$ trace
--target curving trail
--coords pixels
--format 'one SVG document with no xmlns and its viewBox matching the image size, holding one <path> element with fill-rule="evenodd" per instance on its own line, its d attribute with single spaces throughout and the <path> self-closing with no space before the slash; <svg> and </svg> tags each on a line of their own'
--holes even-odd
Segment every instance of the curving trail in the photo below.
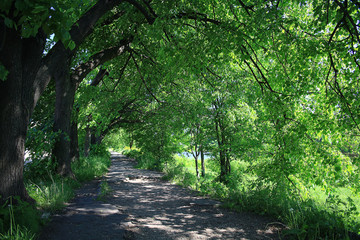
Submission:
<svg viewBox="0 0 360 240">
<path fill-rule="evenodd" d="M 98 181 L 90 182 L 81 189 L 72 203 L 61 214 L 53 216 L 53 220 L 44 230 L 39 239 L 65 240 L 74 239 L 187 239 L 279 239 L 278 228 L 270 224 L 272 220 L 265 217 L 247 213 L 236 213 L 219 207 L 219 202 L 201 197 L 189 190 L 162 180 L 163 174 L 153 171 L 134 169 L 135 161 L 116 153 L 112 153 L 112 165 L 105 179 L 113 190 L 105 203 L 96 200 L 98 189 Z"/>
</svg>

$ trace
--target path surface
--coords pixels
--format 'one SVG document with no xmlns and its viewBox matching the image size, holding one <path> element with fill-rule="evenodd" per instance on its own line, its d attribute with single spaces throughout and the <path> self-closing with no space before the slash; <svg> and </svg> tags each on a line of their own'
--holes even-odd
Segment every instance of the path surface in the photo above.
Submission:
<svg viewBox="0 0 360 240">
<path fill-rule="evenodd" d="M 113 190 L 105 202 L 96 201 L 96 196 L 98 192 L 98 182 L 94 181 L 87 184 L 78 192 L 77 196 L 61 214 L 53 216 L 53 220 L 44 230 L 40 238 L 52 240 L 87 239 L 101 240 L 110 239 L 244 239 L 279 239 L 277 229 L 272 223 L 271 219 L 265 217 L 247 213 L 235 213 L 219 207 L 219 202 L 201 197 L 189 190 L 162 180 L 162 174 L 153 171 L 134 169 L 135 161 L 118 154 L 112 153 L 112 165 L 105 179 Z"/>
</svg>

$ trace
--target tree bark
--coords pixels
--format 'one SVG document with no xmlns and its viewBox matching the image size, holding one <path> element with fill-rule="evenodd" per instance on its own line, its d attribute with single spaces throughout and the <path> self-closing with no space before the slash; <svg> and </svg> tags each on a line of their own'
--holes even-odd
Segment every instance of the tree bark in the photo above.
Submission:
<svg viewBox="0 0 360 240">
<path fill-rule="evenodd" d="M 204 150 L 202 145 L 200 149 L 201 163 L 201 176 L 204 177 L 205 177 L 205 170 L 204 155 Z"/>
<path fill-rule="evenodd" d="M 70 145 L 70 154 L 71 162 L 74 162 L 78 160 L 80 156 L 79 152 L 78 135 L 78 130 L 77 123 L 78 125 L 77 119 L 77 115 L 75 120 L 74 118 L 71 124 L 71 128 Z"/>
<path fill-rule="evenodd" d="M 21 36 L 21 29 L 16 30 L 5 26 L 4 17 L 0 17 L 0 37 L 1 41 L 0 50 L 0 63 L 8 70 L 8 75 L 6 81 L 0 81 L 0 147 L 1 151 L 0 158 L 0 193 L 1 197 L 0 201 L 4 201 L 9 197 L 17 195 L 22 199 L 30 202 L 34 202 L 28 195 L 23 182 L 24 150 L 25 139 L 27 132 L 27 127 L 32 113 L 38 100 L 48 84 L 50 80 L 59 67 L 62 62 L 57 60 L 62 58 L 64 53 L 64 49 L 60 41 L 50 50 L 46 57 L 42 57 L 44 50 L 46 37 L 40 28 L 35 37 L 25 38 Z M 100 0 L 75 23 L 69 33 L 78 47 L 92 31 L 98 19 L 115 6 L 121 4 L 122 0 Z M 10 19 L 14 17 L 9 15 Z"/>
<path fill-rule="evenodd" d="M 36 37 L 23 39 L 16 30 L 7 28 L 2 20 L 0 20 L 0 39 L 3 39 L 3 45 L 0 49 L 0 61 L 9 73 L 5 81 L 0 81 L 0 147 L 1 151 L 0 156 L 0 202 L 3 202 L 11 196 L 18 196 L 23 200 L 30 202 L 35 202 L 29 196 L 25 188 L 23 181 L 24 152 L 25 148 L 25 142 L 29 120 L 33 110 L 33 98 L 34 92 L 33 81 L 36 71 L 40 68 L 41 56 L 45 42 L 45 38 L 40 32 Z"/>
<path fill-rule="evenodd" d="M 70 139 L 71 133 L 71 116 L 74 103 L 75 95 L 77 89 L 82 80 L 87 76 L 87 74 L 103 63 L 114 58 L 115 57 L 120 55 L 125 51 L 126 47 L 129 43 L 129 40 L 122 40 L 119 45 L 99 52 L 91 57 L 90 60 L 80 65 L 70 74 L 70 62 L 73 52 L 67 51 L 63 58 L 59 59 L 61 68 L 54 75 L 56 83 L 56 102 L 55 109 L 54 132 L 59 132 L 59 136 L 54 145 L 53 152 L 53 156 L 58 166 L 56 172 L 62 176 L 69 176 L 74 178 L 71 167 L 71 143 Z"/>
<path fill-rule="evenodd" d="M 89 126 L 87 126 L 85 130 L 86 131 L 85 135 L 84 148 L 84 156 L 87 157 L 89 156 L 90 150 L 91 134 L 91 130 Z"/>
<path fill-rule="evenodd" d="M 198 153 L 194 159 L 195 160 L 196 174 L 196 175 L 199 180 L 200 173 L 199 175 L 198 161 Z"/>
</svg>

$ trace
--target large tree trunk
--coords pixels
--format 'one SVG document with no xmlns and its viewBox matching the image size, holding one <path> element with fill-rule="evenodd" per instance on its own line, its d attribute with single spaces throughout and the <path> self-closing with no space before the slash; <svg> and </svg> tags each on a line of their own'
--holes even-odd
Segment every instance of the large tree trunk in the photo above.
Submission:
<svg viewBox="0 0 360 240">
<path fill-rule="evenodd" d="M 0 48 L 0 61 L 9 73 L 5 81 L 0 81 L 0 172 L 0 202 L 3 202 L 11 196 L 18 196 L 24 201 L 35 202 L 29 196 L 25 188 L 23 181 L 24 151 L 25 149 L 25 142 L 29 120 L 34 108 L 34 90 L 33 85 L 36 71 L 40 68 L 41 56 L 45 42 L 45 38 L 39 34 L 35 38 L 24 39 L 13 29 L 6 28 L 2 21 L 0 21 L 0 38 L 4 40 L 4 47 Z M 32 55 L 32 59 L 28 58 Z"/>
<path fill-rule="evenodd" d="M 27 133 L 27 127 L 32 113 L 38 100 L 45 89 L 51 78 L 59 66 L 58 58 L 64 54 L 64 48 L 58 43 L 51 49 L 45 58 L 42 58 L 46 37 L 41 29 L 35 37 L 25 38 L 21 36 L 22 29 L 17 30 L 6 27 L 4 20 L 5 17 L 13 18 L 11 11 L 0 18 L 0 62 L 6 69 L 9 73 L 5 81 L 0 81 L 0 162 L 0 193 L 1 197 L 0 201 L 5 201 L 8 197 L 18 195 L 21 199 L 32 201 L 29 197 L 24 186 L 23 179 L 24 149 L 25 138 Z M 123 1 L 119 0 L 100 0 L 74 24 L 70 32 L 73 41 L 79 46 L 92 31 L 98 19 L 115 6 L 119 5 Z"/>
<path fill-rule="evenodd" d="M 54 132 L 57 132 L 59 134 L 56 139 L 53 150 L 53 156 L 58 164 L 57 171 L 61 176 L 65 176 L 74 177 L 71 167 L 70 147 L 71 125 L 71 115 L 74 101 L 75 91 L 75 85 L 71 83 L 69 70 L 70 70 L 69 62 L 70 60 L 67 56 L 59 63 L 63 68 L 54 75 L 56 83 L 56 101 L 55 108 L 54 127 Z"/>
</svg>

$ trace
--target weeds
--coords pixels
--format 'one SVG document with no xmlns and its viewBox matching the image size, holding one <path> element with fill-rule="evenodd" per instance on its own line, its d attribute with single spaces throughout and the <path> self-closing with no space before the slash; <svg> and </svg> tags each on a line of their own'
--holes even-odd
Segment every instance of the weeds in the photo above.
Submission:
<svg viewBox="0 0 360 240">
<path fill-rule="evenodd" d="M 102 181 L 100 184 L 100 190 L 98 195 L 97 200 L 102 201 L 106 200 L 105 199 L 112 190 L 111 188 L 106 181 Z"/>
<path fill-rule="evenodd" d="M 40 216 L 42 211 L 44 216 L 61 209 L 64 205 L 64 203 L 69 201 L 74 195 L 74 189 L 80 187 L 80 182 L 91 180 L 105 174 L 111 162 L 108 155 L 102 156 L 91 156 L 88 158 L 83 158 L 72 164 L 72 168 L 77 180 L 67 178 L 63 178 L 52 173 L 52 167 L 49 171 L 49 165 L 42 165 L 43 169 L 39 163 L 34 166 L 28 166 L 26 174 L 26 187 L 29 194 L 32 198 L 36 200 L 38 210 L 29 204 L 18 199 L 16 206 L 4 204 L 0 209 L 0 239 L 9 239 L 13 240 L 22 239 L 35 239 L 36 233 L 40 230 L 40 226 L 44 223 Z M 104 196 L 111 190 L 105 181 L 101 186 L 100 196 Z M 31 172 L 35 167 L 37 171 Z"/>
<path fill-rule="evenodd" d="M 37 204 L 42 210 L 47 211 L 53 212 L 62 208 L 65 202 L 69 201 L 74 195 L 73 189 L 81 185 L 75 181 L 70 179 L 63 179 L 57 176 L 55 177 L 50 174 L 50 181 L 35 183 L 30 181 L 27 185 L 27 189 L 30 196 L 36 200 Z"/>
<path fill-rule="evenodd" d="M 81 182 L 90 180 L 101 176 L 105 173 L 106 173 L 111 163 L 110 159 L 108 156 L 96 155 L 95 156 L 91 156 L 87 158 L 80 158 L 79 160 L 72 164 L 72 168 L 77 180 Z"/>
<path fill-rule="evenodd" d="M 10 202 L 8 206 L 5 202 L 5 204 L 2 208 L 0 212 L 0 215 L 4 215 L 3 216 L 4 223 L 0 221 L 1 225 L 0 225 L 3 229 L 6 225 L 6 222 L 4 221 L 8 220 L 8 224 L 10 224 L 5 228 L 8 228 L 8 231 L 4 233 L 0 233 L 0 239 L 7 240 L 31 240 L 35 239 L 35 233 L 29 230 L 28 229 L 25 225 L 20 225 L 16 223 L 15 218 L 14 208 L 13 207 L 12 200 L 10 197 Z M 21 202 L 18 198 L 17 201 L 19 204 L 17 210 L 21 210 L 22 212 L 26 214 L 34 211 L 29 211 L 28 204 Z M 6 205 L 7 205 L 8 211 L 6 214 Z M 26 225 L 31 224 L 29 221 Z"/>
<path fill-rule="evenodd" d="M 204 178 L 197 179 L 192 159 L 187 159 L 184 157 L 174 156 L 162 169 L 166 174 L 163 179 L 172 181 L 178 184 L 198 190 L 201 194 L 208 195 L 224 201 L 224 206 L 242 211 L 251 211 L 272 216 L 285 223 L 287 229 L 283 231 L 284 236 L 291 239 L 342 239 L 349 239 L 349 235 L 355 235 L 360 233 L 360 212 L 357 210 L 360 206 L 360 202 L 352 193 L 345 189 L 336 188 L 328 190 L 330 193 L 326 194 L 324 190 L 316 187 L 301 188 L 301 198 L 298 189 L 292 191 L 287 181 L 274 183 L 268 180 L 258 178 L 255 172 L 248 171 L 249 164 L 237 161 L 232 163 L 232 172 L 228 177 L 226 185 L 217 181 L 217 175 L 218 169 L 214 168 L 213 160 L 207 161 L 207 172 Z M 139 162 L 140 167 L 152 166 L 155 160 L 150 158 L 145 159 L 143 155 Z"/>
</svg>

